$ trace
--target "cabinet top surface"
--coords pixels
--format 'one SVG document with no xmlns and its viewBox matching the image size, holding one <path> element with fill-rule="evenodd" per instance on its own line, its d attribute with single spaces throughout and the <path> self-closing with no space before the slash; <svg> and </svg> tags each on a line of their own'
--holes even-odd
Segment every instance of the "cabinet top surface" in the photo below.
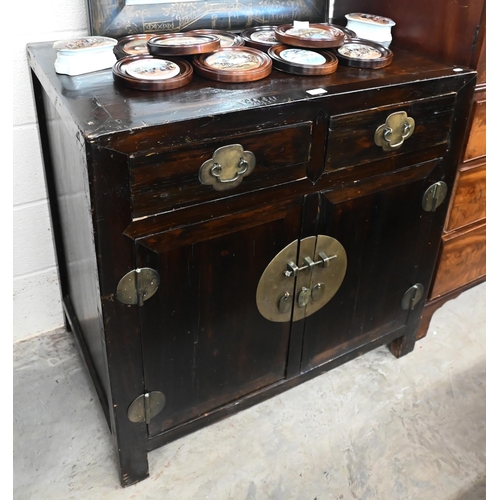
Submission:
<svg viewBox="0 0 500 500">
<path fill-rule="evenodd" d="M 441 78 L 462 76 L 471 71 L 465 68 L 459 72 L 454 71 L 454 67 L 437 63 L 419 55 L 391 47 L 394 53 L 393 63 L 385 68 L 376 70 L 352 68 L 340 65 L 335 73 L 325 76 L 296 76 L 275 70 L 264 80 L 246 83 L 225 83 L 208 80 L 195 75 L 188 85 L 178 89 L 156 92 L 133 90 L 114 82 L 111 69 L 103 70 L 72 77 L 55 73 L 54 66 L 56 52 L 52 47 L 52 43 L 42 42 L 27 45 L 29 65 L 53 104 L 65 114 L 65 118 L 74 123 L 83 136 L 90 139 L 143 127 L 160 125 L 216 115 L 327 97 L 331 95 L 350 94 L 364 90 Z"/>
</svg>

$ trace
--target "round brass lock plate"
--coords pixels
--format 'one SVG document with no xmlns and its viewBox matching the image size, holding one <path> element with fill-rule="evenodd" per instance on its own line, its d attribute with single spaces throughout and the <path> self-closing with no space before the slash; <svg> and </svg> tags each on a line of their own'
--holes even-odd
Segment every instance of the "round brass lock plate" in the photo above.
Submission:
<svg viewBox="0 0 500 500">
<path fill-rule="evenodd" d="M 283 302 L 292 303 L 295 283 L 294 277 L 285 275 L 288 262 L 295 261 L 297 257 L 298 240 L 295 240 L 278 253 L 268 265 L 261 276 L 256 293 L 256 303 L 260 314 L 270 321 L 275 322 L 290 322 L 292 307 L 283 307 Z"/>
<path fill-rule="evenodd" d="M 316 312 L 332 299 L 342 284 L 347 268 L 347 258 L 345 250 L 338 240 L 324 235 L 294 241 L 278 253 L 266 268 L 261 277 L 256 292 L 256 303 L 260 314 L 270 321 L 279 322 L 298 321 Z"/>
<path fill-rule="evenodd" d="M 345 249 L 339 241 L 331 237 L 324 235 L 318 235 L 313 259 L 315 263 L 320 262 L 313 267 L 311 271 L 311 280 L 310 284 L 311 292 L 311 299 L 305 308 L 304 317 L 308 317 L 322 308 L 332 299 L 339 289 L 344 279 L 347 268 L 347 257 Z M 322 256 L 326 255 L 328 259 L 324 265 L 322 262 Z"/>
</svg>

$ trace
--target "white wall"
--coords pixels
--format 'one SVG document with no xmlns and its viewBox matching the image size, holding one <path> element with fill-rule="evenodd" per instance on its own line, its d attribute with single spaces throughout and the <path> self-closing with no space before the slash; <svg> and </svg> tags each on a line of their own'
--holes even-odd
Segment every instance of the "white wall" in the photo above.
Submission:
<svg viewBox="0 0 500 500">
<path fill-rule="evenodd" d="M 57 40 L 87 35 L 87 0 L 52 0 L 46 1 L 30 0 L 23 3 L 21 10 L 22 28 L 12 29 L 13 45 L 13 251 L 13 336 L 15 341 L 63 326 L 63 318 L 57 271 L 55 261 L 36 119 L 26 52 L 26 43 Z"/>
</svg>

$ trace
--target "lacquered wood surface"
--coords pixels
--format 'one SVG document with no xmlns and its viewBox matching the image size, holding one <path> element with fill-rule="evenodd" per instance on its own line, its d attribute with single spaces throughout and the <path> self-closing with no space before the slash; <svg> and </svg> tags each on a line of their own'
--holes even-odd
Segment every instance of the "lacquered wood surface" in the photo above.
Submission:
<svg viewBox="0 0 500 500">
<path fill-rule="evenodd" d="M 447 142 L 448 133 L 456 97 L 453 93 L 443 97 L 425 100 L 420 99 L 410 103 L 405 103 L 384 107 L 379 107 L 362 112 L 332 118 L 330 122 L 325 170 L 329 171 L 370 162 L 392 153 L 401 154 L 421 150 L 423 144 L 429 147 Z M 415 121 L 415 129 L 411 136 L 399 147 L 389 152 L 385 151 L 374 142 L 374 132 L 380 126 L 384 125 L 388 116 L 394 112 L 404 112 Z"/>
<path fill-rule="evenodd" d="M 340 68 L 332 75 L 308 77 L 292 75 L 273 70 L 270 76 L 260 81 L 240 84 L 214 82 L 195 75 L 191 83 L 185 87 L 163 92 L 150 92 L 128 89 L 113 82 L 111 69 L 73 77 L 56 74 L 53 69 L 56 54 L 50 43 L 38 43 L 28 45 L 29 61 L 37 76 L 50 93 L 51 102 L 60 101 L 60 109 L 69 123 L 74 123 L 81 134 L 89 139 L 143 127 L 183 121 L 206 116 L 211 116 L 299 101 L 312 102 L 319 98 L 306 93 L 310 90 L 322 88 L 327 91 L 322 97 L 371 88 L 377 89 L 383 85 L 430 79 L 444 76 L 448 77 L 455 76 L 451 67 L 442 65 L 410 52 L 394 50 L 394 59 L 391 65 L 380 70 L 362 70 L 355 68 Z"/>
</svg>

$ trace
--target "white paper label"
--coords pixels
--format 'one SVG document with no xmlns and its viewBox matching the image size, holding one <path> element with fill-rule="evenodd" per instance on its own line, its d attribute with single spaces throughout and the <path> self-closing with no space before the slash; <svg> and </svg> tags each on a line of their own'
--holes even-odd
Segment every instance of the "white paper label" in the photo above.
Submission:
<svg viewBox="0 0 500 500">
<path fill-rule="evenodd" d="M 293 28 L 300 29 L 308 29 L 309 27 L 309 22 L 307 21 L 293 21 Z"/>
<path fill-rule="evenodd" d="M 322 94 L 327 93 L 327 90 L 320 88 L 315 89 L 307 90 L 306 92 L 311 95 L 318 95 Z"/>
</svg>

